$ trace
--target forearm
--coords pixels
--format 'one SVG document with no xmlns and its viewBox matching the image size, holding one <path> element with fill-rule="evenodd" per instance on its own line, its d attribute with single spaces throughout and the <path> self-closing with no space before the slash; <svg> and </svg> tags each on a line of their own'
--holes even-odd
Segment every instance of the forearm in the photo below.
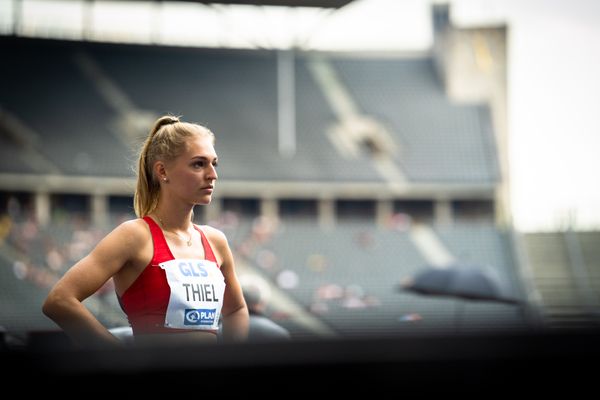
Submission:
<svg viewBox="0 0 600 400">
<path fill-rule="evenodd" d="M 77 347 L 95 347 L 120 346 L 121 342 L 104 327 L 98 320 L 81 302 L 76 299 L 56 299 L 50 298 L 44 304 L 43 311 L 48 317 L 58 324 Z"/>
<path fill-rule="evenodd" d="M 246 340 L 248 336 L 249 322 L 249 318 L 248 309 L 244 306 L 223 317 L 223 339 L 227 342 L 241 342 Z"/>
</svg>

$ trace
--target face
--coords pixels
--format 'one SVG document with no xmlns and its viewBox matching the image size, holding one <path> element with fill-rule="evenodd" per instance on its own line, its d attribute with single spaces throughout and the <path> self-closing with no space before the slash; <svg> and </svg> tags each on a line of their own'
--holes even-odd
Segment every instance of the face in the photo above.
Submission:
<svg viewBox="0 0 600 400">
<path fill-rule="evenodd" d="M 215 183 L 218 177 L 216 172 L 217 162 L 217 156 L 211 138 L 207 136 L 195 135 L 187 139 L 187 145 L 185 151 L 176 159 L 164 164 L 163 173 L 169 182 L 161 188 L 170 196 L 195 205 L 200 204 L 210 204 Z"/>
</svg>

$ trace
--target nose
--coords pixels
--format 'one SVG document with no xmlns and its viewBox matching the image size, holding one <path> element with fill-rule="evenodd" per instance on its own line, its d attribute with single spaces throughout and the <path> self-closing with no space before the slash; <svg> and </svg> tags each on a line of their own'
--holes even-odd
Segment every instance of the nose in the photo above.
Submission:
<svg viewBox="0 0 600 400">
<path fill-rule="evenodd" d="M 213 181 L 217 180 L 218 179 L 218 175 L 215 166 L 211 164 L 210 167 L 208 176 L 208 180 Z"/>
</svg>

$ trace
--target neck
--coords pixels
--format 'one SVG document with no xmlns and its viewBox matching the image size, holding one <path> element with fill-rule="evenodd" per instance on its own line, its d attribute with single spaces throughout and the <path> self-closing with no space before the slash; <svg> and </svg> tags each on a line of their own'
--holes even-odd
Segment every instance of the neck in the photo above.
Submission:
<svg viewBox="0 0 600 400">
<path fill-rule="evenodd" d="M 160 205 L 151 213 L 159 219 L 163 226 L 163 229 L 187 231 L 192 223 L 193 212 L 193 208 L 183 209 L 175 209 L 172 207 L 161 207 Z"/>
</svg>

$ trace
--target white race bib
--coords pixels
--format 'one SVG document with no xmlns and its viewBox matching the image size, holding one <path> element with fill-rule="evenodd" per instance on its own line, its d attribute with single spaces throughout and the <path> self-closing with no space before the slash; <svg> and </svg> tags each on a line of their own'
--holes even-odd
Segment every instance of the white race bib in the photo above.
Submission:
<svg viewBox="0 0 600 400">
<path fill-rule="evenodd" d="M 225 288 L 225 283 L 223 275 L 215 263 L 207 260 L 193 259 L 175 259 L 158 264 L 166 271 L 166 276 L 171 292 L 165 320 L 165 327 L 182 329 L 217 330 L 219 322 Z"/>
</svg>

